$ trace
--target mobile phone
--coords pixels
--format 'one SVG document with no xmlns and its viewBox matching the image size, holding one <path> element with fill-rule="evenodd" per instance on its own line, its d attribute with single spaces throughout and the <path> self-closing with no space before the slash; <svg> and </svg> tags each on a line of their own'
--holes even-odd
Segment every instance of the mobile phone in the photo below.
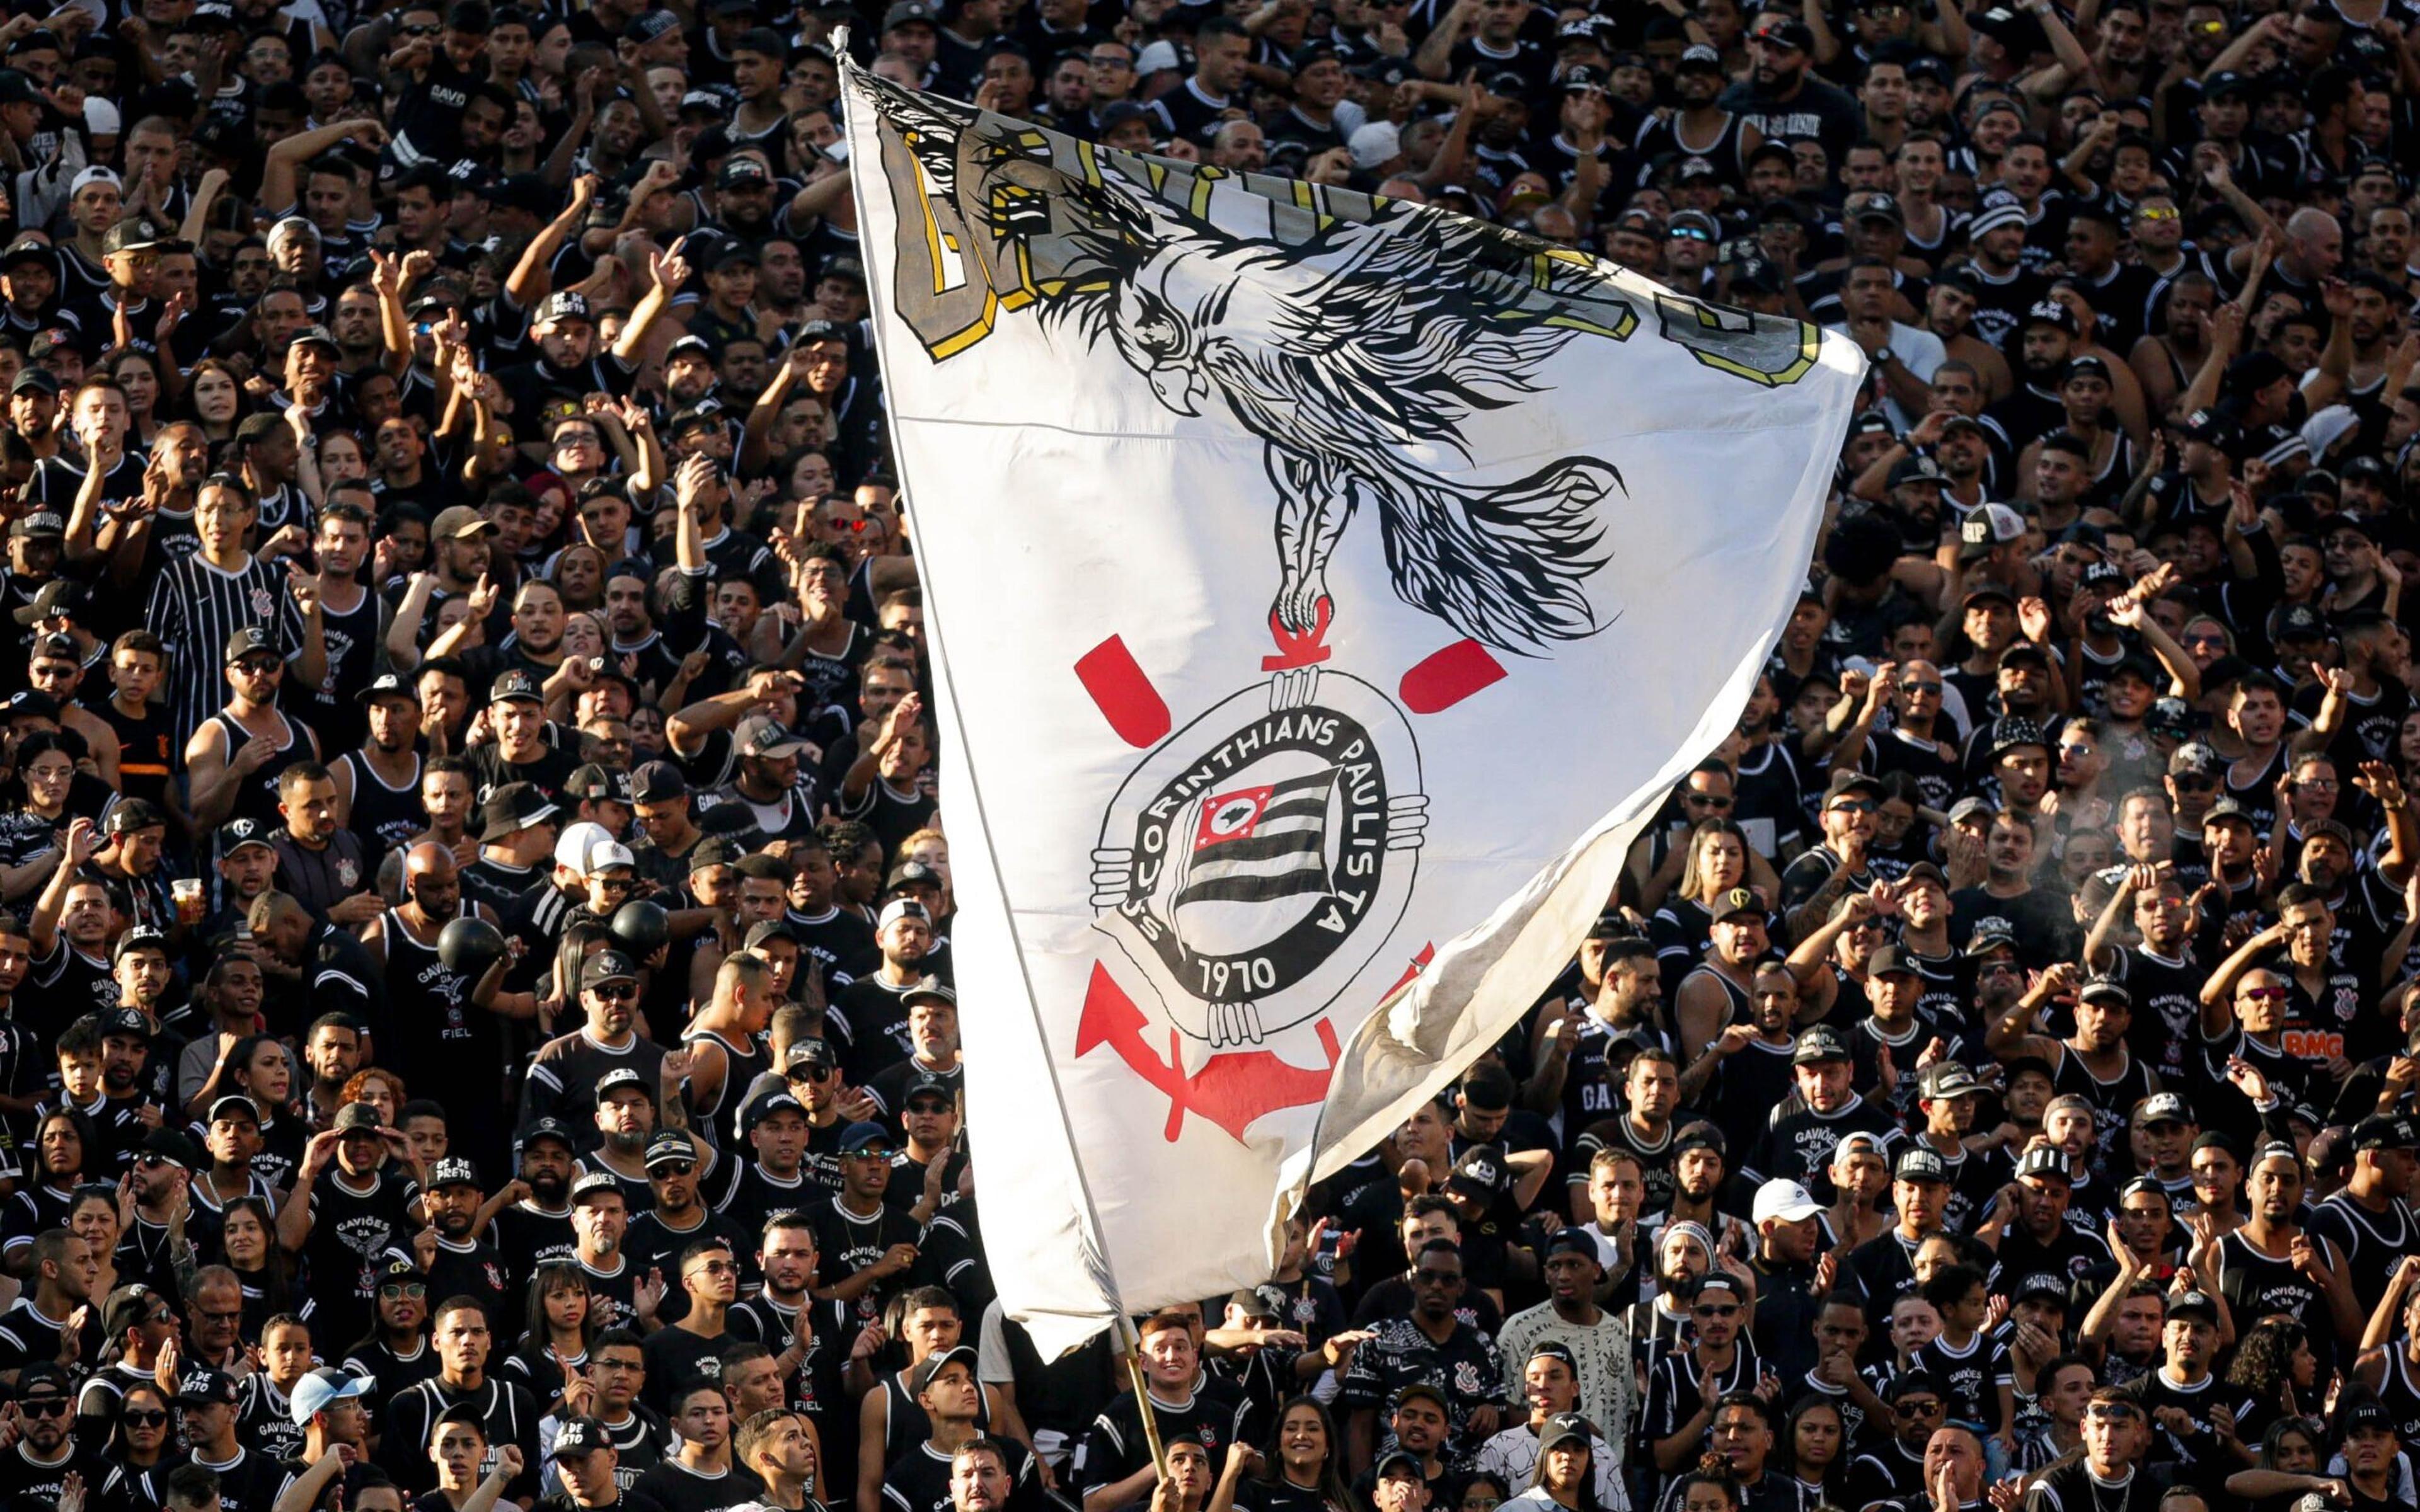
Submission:
<svg viewBox="0 0 2420 1512">
<path fill-rule="evenodd" d="M 828 160 L 836 163 L 846 164 L 849 161 L 849 147 L 845 138 L 841 138 L 822 149 L 823 154 Z"/>
</svg>

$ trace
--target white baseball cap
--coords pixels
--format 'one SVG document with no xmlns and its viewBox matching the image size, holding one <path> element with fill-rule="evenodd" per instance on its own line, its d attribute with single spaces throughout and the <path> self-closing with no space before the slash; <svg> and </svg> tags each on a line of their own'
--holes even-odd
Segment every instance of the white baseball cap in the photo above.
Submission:
<svg viewBox="0 0 2420 1512">
<path fill-rule="evenodd" d="M 554 854 L 555 864 L 584 876 L 591 871 L 591 856 L 597 847 L 613 842 L 613 836 L 604 825 L 591 821 L 581 821 L 566 826 L 560 833 Z"/>
<path fill-rule="evenodd" d="M 290 1410 L 294 1423 L 307 1426 L 312 1416 L 324 1410 L 331 1402 L 364 1396 L 372 1388 L 373 1381 L 333 1367 L 321 1367 L 307 1373 L 296 1385 L 290 1396 Z"/>
<path fill-rule="evenodd" d="M 1806 1187 L 1798 1181 L 1779 1179 L 1766 1181 L 1758 1190 L 1753 1201 L 1752 1219 L 1760 1227 L 1768 1220 L 1797 1222 L 1815 1216 L 1824 1211 L 1823 1205 L 1815 1201 Z"/>
</svg>

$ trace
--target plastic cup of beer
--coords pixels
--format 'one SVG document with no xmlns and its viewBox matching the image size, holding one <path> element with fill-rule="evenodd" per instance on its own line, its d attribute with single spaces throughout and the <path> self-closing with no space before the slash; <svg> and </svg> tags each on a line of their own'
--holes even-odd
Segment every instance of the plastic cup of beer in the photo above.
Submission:
<svg viewBox="0 0 2420 1512">
<path fill-rule="evenodd" d="M 198 879 L 173 879 L 171 886 L 177 918 L 179 923 L 189 926 L 200 923 L 204 916 L 204 895 L 202 882 Z"/>
</svg>

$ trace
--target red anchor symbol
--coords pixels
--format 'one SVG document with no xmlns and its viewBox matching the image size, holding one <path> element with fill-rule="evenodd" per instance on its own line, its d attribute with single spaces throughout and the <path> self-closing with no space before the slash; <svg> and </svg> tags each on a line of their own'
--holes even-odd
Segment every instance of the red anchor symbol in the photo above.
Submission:
<svg viewBox="0 0 2420 1512">
<path fill-rule="evenodd" d="M 1099 962 L 1094 963 L 1075 1047 L 1078 1058 L 1105 1042 L 1139 1075 L 1171 1100 L 1164 1139 L 1175 1143 L 1188 1110 L 1202 1116 L 1240 1143 L 1249 1125 L 1271 1111 L 1318 1103 L 1324 1098 L 1342 1050 L 1328 1019 L 1320 1018 L 1316 1030 L 1328 1061 L 1318 1070 L 1294 1066 L 1268 1051 L 1232 1052 L 1216 1056 L 1188 1078 L 1182 1070 L 1181 1035 L 1171 1026 L 1167 1060 L 1155 1054 L 1145 1038 L 1148 1019 Z"/>
</svg>

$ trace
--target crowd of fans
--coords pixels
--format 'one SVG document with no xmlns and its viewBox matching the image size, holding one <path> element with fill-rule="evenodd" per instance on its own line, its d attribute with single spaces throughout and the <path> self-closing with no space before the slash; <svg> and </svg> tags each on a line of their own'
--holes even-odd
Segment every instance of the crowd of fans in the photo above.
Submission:
<svg viewBox="0 0 2420 1512">
<path fill-rule="evenodd" d="M 2124 1512 L 2420 1507 L 2420 1232 L 2410 1209 L 2420 1072 L 2420 723 L 2404 585 L 2420 568 L 2413 212 L 2420 11 L 2383 0 L 1772 4 L 1666 0 L 1590 10 L 1512 0 L 897 0 L 884 8 L 600 0 L 566 12 L 460 0 L 72 0 L 0 23 L 0 479 L 7 526 L 0 723 L 0 1507 L 94 1512 L 484 1512 L 490 1506 L 1150 1512 Z M 1113 1338 L 1045 1361 L 992 1292 L 963 1117 L 957 982 L 921 597 L 886 430 L 837 99 L 840 29 L 876 73 L 1112 146 L 1421 201 L 1600 254 L 1679 292 L 1841 330 L 1872 362 L 1807 591 L 1732 735 L 1671 795 L 1575 962 L 1520 1026 L 1377 1151 L 1312 1192 L 1265 1284 L 1139 1320 L 1130 1372 Z"/>
</svg>

